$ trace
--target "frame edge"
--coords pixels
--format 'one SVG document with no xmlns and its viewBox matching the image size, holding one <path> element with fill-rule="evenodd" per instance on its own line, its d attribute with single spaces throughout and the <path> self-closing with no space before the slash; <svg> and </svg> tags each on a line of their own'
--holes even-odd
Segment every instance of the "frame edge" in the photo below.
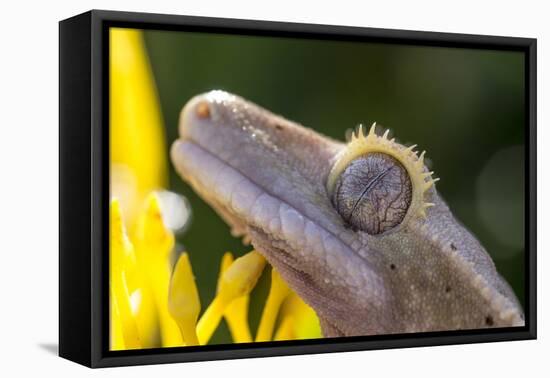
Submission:
<svg viewBox="0 0 550 378">
<path fill-rule="evenodd" d="M 90 125 L 90 87 L 92 78 L 90 65 L 91 13 L 89 12 L 59 22 L 59 254 L 59 356 L 90 367 L 90 348 L 92 341 L 90 322 L 91 300 L 90 281 L 93 274 L 90 268 L 91 239 L 90 230 L 90 201 L 92 194 L 90 190 L 90 141 L 89 137 Z"/>
</svg>

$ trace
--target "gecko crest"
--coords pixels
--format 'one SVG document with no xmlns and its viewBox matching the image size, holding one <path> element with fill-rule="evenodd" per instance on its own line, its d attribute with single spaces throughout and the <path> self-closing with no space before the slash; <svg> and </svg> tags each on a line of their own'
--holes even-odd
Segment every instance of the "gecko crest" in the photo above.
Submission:
<svg viewBox="0 0 550 378">
<path fill-rule="evenodd" d="M 356 133 L 351 134 L 351 139 L 346 147 L 338 156 L 328 176 L 327 189 L 338 212 L 349 225 L 373 235 L 381 234 L 402 225 L 406 225 L 412 218 L 426 218 L 426 209 L 435 205 L 425 200 L 426 193 L 438 179 L 432 178 L 433 172 L 425 170 L 424 161 L 425 150 L 419 155 L 414 149 L 416 145 L 405 147 L 388 138 L 389 130 L 379 137 L 375 131 L 375 122 L 365 136 L 361 124 Z"/>
</svg>

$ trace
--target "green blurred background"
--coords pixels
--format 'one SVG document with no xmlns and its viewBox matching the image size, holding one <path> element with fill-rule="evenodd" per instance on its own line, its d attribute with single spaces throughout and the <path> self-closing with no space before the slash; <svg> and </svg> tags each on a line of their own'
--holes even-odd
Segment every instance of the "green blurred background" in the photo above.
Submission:
<svg viewBox="0 0 550 378">
<path fill-rule="evenodd" d="M 512 286 L 522 304 L 524 300 L 524 59 L 522 53 L 516 52 L 367 43 L 157 31 L 145 31 L 145 40 L 160 98 L 168 147 L 177 137 L 178 116 L 183 105 L 194 95 L 214 89 L 222 89 L 242 96 L 288 118 L 343 141 L 345 131 L 361 123 L 368 125 L 375 121 L 387 128 L 403 143 L 414 143 L 426 151 L 432 168 L 441 179 L 437 188 L 454 213 L 479 239 L 492 256 L 499 271 Z M 239 256 L 251 249 L 230 235 L 227 225 L 170 169 L 170 189 L 187 197 L 193 210 L 191 225 L 177 239 L 189 252 L 203 307 L 213 300 L 221 255 L 228 249 Z M 250 319 L 254 333 L 268 288 L 268 275 L 266 271 L 252 294 Z M 230 335 L 223 324 L 212 338 L 213 343 L 230 342 Z"/>
</svg>

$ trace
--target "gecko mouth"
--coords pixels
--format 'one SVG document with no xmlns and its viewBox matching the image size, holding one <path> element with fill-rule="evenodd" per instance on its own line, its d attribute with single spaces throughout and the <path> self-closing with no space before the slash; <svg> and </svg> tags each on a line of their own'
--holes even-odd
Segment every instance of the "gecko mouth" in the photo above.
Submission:
<svg viewBox="0 0 550 378">
<path fill-rule="evenodd" d="M 172 157 L 180 174 L 206 202 L 215 209 L 231 228 L 231 234 L 235 237 L 243 236 L 246 243 L 250 242 L 246 224 L 252 223 L 257 227 L 274 234 L 281 232 L 281 216 L 280 211 L 283 205 L 282 201 L 270 196 L 257 186 L 251 180 L 192 140 L 180 139 L 175 142 L 172 147 Z"/>
<path fill-rule="evenodd" d="M 275 127 L 265 126 L 267 117 L 262 114 L 254 115 L 246 119 L 239 115 L 244 110 L 235 106 L 247 107 L 242 101 L 233 101 L 235 96 L 219 91 L 213 91 L 190 100 L 181 112 L 179 129 L 180 137 L 172 146 L 171 157 L 179 173 L 207 203 L 212 206 L 230 227 L 233 236 L 244 236 L 245 242 L 250 242 L 250 228 L 255 228 L 254 237 L 264 236 L 279 242 L 284 241 L 286 249 L 298 250 L 302 253 L 324 253 L 328 246 L 337 251 L 348 250 L 347 246 L 319 223 L 306 215 L 285 194 L 293 190 L 277 190 L 277 186 L 287 188 L 280 182 L 289 172 L 283 171 L 278 175 L 272 162 L 278 158 L 271 156 L 266 164 L 270 166 L 272 177 L 268 178 L 272 186 L 268 189 L 262 176 L 261 161 L 266 155 L 279 153 L 277 143 L 272 138 L 270 133 Z M 245 172 L 254 172 L 253 178 Z M 245 109 L 247 114 L 251 114 L 251 109 Z"/>
<path fill-rule="evenodd" d="M 348 249 L 341 241 L 315 222 L 307 218 L 285 201 L 269 193 L 243 174 L 210 152 L 195 141 L 187 139 L 180 139 L 173 143 L 171 154 L 179 173 L 193 188 L 222 218 L 231 228 L 231 234 L 235 237 L 242 237 L 245 243 L 251 242 L 251 238 L 260 245 L 276 245 L 278 250 L 288 251 L 284 255 L 285 263 L 289 264 L 295 257 L 289 250 L 296 252 L 303 256 L 325 255 Z M 272 256 L 274 258 L 279 258 L 284 256 Z"/>
</svg>

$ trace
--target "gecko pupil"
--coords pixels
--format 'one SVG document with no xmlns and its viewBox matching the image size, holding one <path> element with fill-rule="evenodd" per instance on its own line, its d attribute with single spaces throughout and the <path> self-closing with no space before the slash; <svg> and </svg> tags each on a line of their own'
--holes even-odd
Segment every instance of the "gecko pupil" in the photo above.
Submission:
<svg viewBox="0 0 550 378">
<path fill-rule="evenodd" d="M 373 235 L 381 234 L 399 225 L 403 220 L 411 203 L 412 197 L 412 186 L 410 178 L 405 168 L 395 158 L 383 153 L 370 153 L 353 160 L 343 171 L 336 183 L 333 200 L 337 210 L 347 224 L 353 228 L 361 230 Z"/>
</svg>

